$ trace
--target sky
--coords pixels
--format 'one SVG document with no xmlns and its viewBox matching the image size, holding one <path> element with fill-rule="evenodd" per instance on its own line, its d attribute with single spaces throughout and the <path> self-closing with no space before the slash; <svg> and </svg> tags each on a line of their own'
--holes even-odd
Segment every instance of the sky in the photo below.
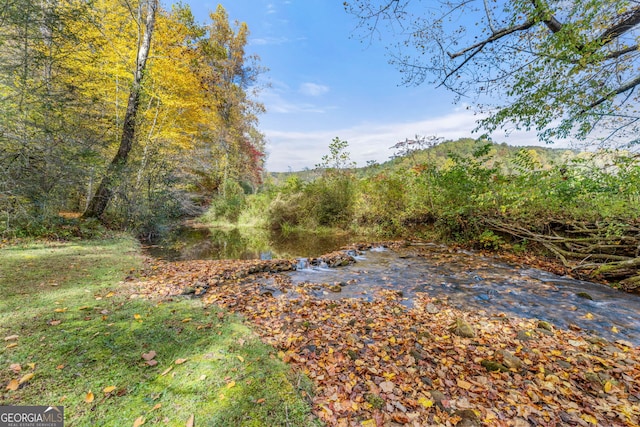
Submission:
<svg viewBox="0 0 640 427">
<path fill-rule="evenodd" d="M 408 87 L 401 84 L 402 73 L 391 65 L 385 47 L 393 40 L 363 39 L 364 34 L 356 29 L 357 19 L 345 12 L 342 0 L 230 0 L 226 2 L 199 0 L 187 0 L 198 22 L 206 22 L 209 13 L 221 2 L 232 20 L 246 22 L 251 33 L 245 53 L 259 55 L 261 66 L 269 69 L 260 77 L 264 87 L 256 98 L 265 105 L 267 112 L 260 116 L 259 129 L 266 135 L 266 170 L 271 171 L 296 171 L 315 167 L 329 151 L 328 146 L 335 137 L 348 141 L 350 157 L 359 166 L 364 166 L 368 161 L 385 162 L 393 153 L 392 145 L 417 136 L 435 136 L 447 139 L 480 136 L 472 133 L 478 118 L 465 104 L 453 104 L 454 96 L 443 88 L 435 88 L 427 84 Z M 515 132 L 507 136 L 503 133 L 491 135 L 494 141 L 517 145 L 540 145 L 533 133 Z"/>
</svg>

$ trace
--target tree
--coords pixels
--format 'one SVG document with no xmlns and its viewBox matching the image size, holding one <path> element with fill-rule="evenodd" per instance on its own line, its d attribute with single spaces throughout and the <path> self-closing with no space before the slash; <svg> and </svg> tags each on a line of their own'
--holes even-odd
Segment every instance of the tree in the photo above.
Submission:
<svg viewBox="0 0 640 427">
<path fill-rule="evenodd" d="M 637 144 L 640 127 L 640 92 L 634 89 L 640 84 L 640 51 L 637 40 L 640 33 L 640 5 L 635 0 L 510 0 L 448 0 L 440 2 L 422 2 L 418 0 L 356 0 L 345 2 L 345 8 L 360 17 L 360 25 L 372 35 L 389 28 L 400 38 L 390 60 L 400 68 L 406 84 L 433 83 L 453 91 L 460 99 L 470 97 L 481 111 L 490 115 L 480 122 L 480 127 L 490 131 L 511 125 L 517 128 L 535 129 L 541 139 L 550 142 L 557 138 L 572 136 L 582 140 L 591 137 L 610 144 Z"/>
<path fill-rule="evenodd" d="M 155 22 L 156 12 L 158 8 L 158 0 L 147 0 L 146 5 L 146 16 L 144 24 L 140 23 L 141 35 L 138 46 L 135 67 L 133 71 L 133 81 L 130 88 L 126 112 L 124 118 L 119 148 L 116 154 L 107 169 L 106 173 L 82 216 L 86 218 L 98 218 L 102 216 L 113 194 L 113 188 L 114 182 L 122 172 L 135 141 L 136 124 L 142 88 L 142 81 L 151 45 Z M 138 9 L 138 16 L 143 17 L 144 2 L 140 1 Z"/>
</svg>

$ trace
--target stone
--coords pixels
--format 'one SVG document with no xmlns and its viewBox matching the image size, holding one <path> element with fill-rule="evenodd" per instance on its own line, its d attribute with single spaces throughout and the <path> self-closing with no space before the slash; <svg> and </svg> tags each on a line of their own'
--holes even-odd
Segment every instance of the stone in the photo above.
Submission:
<svg viewBox="0 0 640 427">
<path fill-rule="evenodd" d="M 589 294 L 585 292 L 577 292 L 576 295 L 578 297 L 590 300 L 593 300 L 593 297 Z"/>
<path fill-rule="evenodd" d="M 519 330 L 517 334 L 516 339 L 520 340 L 521 341 L 528 341 L 536 337 L 536 335 L 535 331 L 531 330 Z"/>
<path fill-rule="evenodd" d="M 521 359 L 514 355 L 510 352 L 506 350 L 501 350 L 499 353 L 502 355 L 503 359 L 503 365 L 507 367 L 508 368 L 513 368 L 519 370 L 523 367 L 523 362 Z"/>
<path fill-rule="evenodd" d="M 485 359 L 486 360 L 482 360 L 480 364 L 488 371 L 493 372 L 493 371 L 508 372 L 509 370 L 507 367 L 502 364 L 498 362 Z"/>
<path fill-rule="evenodd" d="M 548 322 L 540 320 L 537 324 L 537 328 L 542 329 L 549 331 L 553 331 L 553 326 Z"/>
<path fill-rule="evenodd" d="M 338 293 L 342 291 L 342 287 L 339 285 L 330 285 L 328 289 L 332 292 Z"/>
<path fill-rule="evenodd" d="M 475 337 L 475 333 L 471 325 L 470 325 L 465 321 L 463 319 L 457 318 L 452 328 L 451 327 L 452 332 L 459 336 L 467 338 L 471 338 Z"/>
<path fill-rule="evenodd" d="M 470 409 L 466 409 L 462 410 L 456 410 L 453 415 L 456 415 L 462 419 L 455 425 L 458 427 L 480 427 L 482 424 L 476 413 Z"/>
<path fill-rule="evenodd" d="M 436 314 L 440 312 L 440 309 L 432 303 L 428 303 L 425 308 L 427 313 L 432 314 Z"/>
</svg>

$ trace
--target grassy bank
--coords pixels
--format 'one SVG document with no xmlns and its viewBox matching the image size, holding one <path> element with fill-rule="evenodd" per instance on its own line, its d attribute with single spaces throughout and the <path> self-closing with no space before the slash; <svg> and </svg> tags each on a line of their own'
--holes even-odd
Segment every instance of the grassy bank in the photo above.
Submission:
<svg viewBox="0 0 640 427">
<path fill-rule="evenodd" d="M 4 338 L 0 352 L 0 405 L 64 405 L 67 426 L 117 426 L 158 424 L 185 427 L 193 417 L 196 425 L 236 426 L 285 425 L 312 425 L 308 404 L 301 396 L 299 388 L 304 387 L 304 379 L 292 377 L 286 366 L 275 357 L 273 349 L 261 343 L 238 317 L 213 307 L 205 308 L 199 300 L 182 300 L 158 303 L 135 297 L 134 281 L 123 281 L 128 275 L 131 280 L 142 263 L 136 241 L 127 238 L 69 243 L 36 243 L 0 248 L 0 290 L 3 296 L 0 308 L 0 336 Z"/>
</svg>

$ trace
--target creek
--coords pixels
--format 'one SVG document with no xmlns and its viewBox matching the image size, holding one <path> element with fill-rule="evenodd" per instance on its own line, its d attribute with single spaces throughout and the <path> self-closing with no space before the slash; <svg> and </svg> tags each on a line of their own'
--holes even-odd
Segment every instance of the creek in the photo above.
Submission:
<svg viewBox="0 0 640 427">
<path fill-rule="evenodd" d="M 600 284 L 578 280 L 523 266 L 513 265 L 469 251 L 454 250 L 442 245 L 426 244 L 394 250 L 378 247 L 363 252 L 353 253 L 356 263 L 344 267 L 332 268 L 310 267 L 303 259 L 331 252 L 354 240 L 354 236 L 332 236 L 319 238 L 308 234 L 283 236 L 273 235 L 257 244 L 255 234 L 226 233 L 218 230 L 214 233 L 199 231 L 199 239 L 174 240 L 174 248 L 168 251 L 160 245 L 146 249 L 150 255 L 167 259 L 250 259 L 301 258 L 297 270 L 288 273 L 294 283 L 340 284 L 340 292 L 332 292 L 321 286 L 312 292 L 319 298 L 328 299 L 355 298 L 372 299 L 377 291 L 387 289 L 402 292 L 404 304 L 411 306 L 417 292 L 424 292 L 435 298 L 446 300 L 449 305 L 466 310 L 483 310 L 490 314 L 502 314 L 544 320 L 560 328 L 568 328 L 612 340 L 625 340 L 636 346 L 640 345 L 640 295 L 621 292 Z M 175 241 L 182 243 L 176 248 Z"/>
</svg>

